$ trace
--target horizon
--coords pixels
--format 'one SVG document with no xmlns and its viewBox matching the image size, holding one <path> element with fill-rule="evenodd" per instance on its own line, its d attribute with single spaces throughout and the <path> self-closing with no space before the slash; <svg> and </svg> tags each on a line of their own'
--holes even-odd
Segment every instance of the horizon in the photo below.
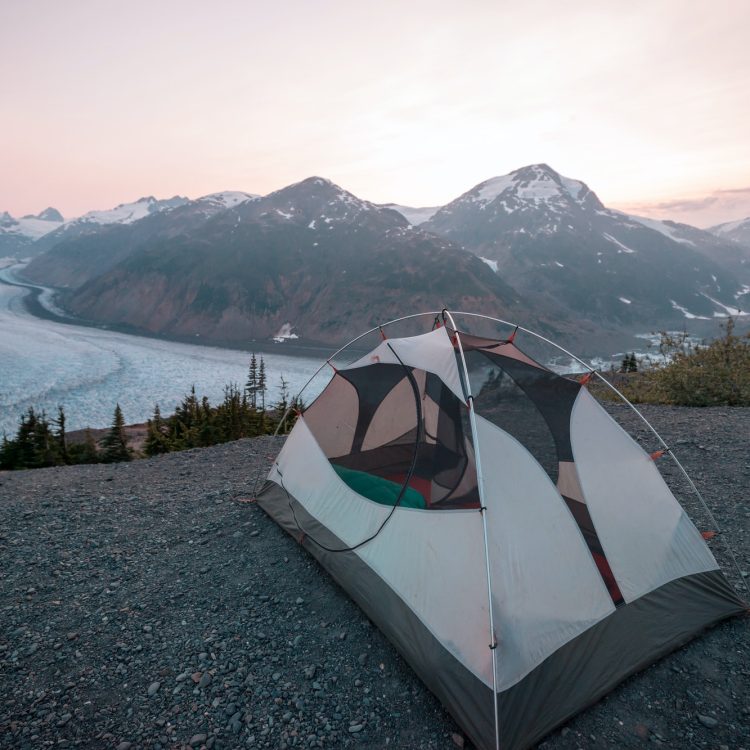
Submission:
<svg viewBox="0 0 750 750">
<path fill-rule="evenodd" d="M 145 197 L 198 196 L 229 190 L 265 194 L 318 173 L 369 202 L 418 206 L 444 205 L 482 181 L 542 161 L 566 176 L 585 182 L 609 208 L 705 227 L 750 216 L 750 151 L 744 125 L 750 114 L 750 56 L 743 33 L 750 21 L 750 3 L 725 0 L 707 10 L 703 2 L 632 3 L 626 8 L 604 8 L 589 0 L 572 9 L 537 0 L 522 7 L 483 2 L 460 10 L 446 3 L 385 4 L 376 11 L 333 0 L 314 7 L 297 0 L 278 8 L 220 0 L 208 9 L 197 2 L 164 2 L 155 8 L 140 0 L 124 8 L 81 1 L 62 5 L 47 1 L 0 9 L 0 71 L 4 72 L 6 110 L 0 141 L 0 168 L 7 177 L 0 186 L 0 209 L 18 218 L 53 206 L 68 218 Z"/>
</svg>

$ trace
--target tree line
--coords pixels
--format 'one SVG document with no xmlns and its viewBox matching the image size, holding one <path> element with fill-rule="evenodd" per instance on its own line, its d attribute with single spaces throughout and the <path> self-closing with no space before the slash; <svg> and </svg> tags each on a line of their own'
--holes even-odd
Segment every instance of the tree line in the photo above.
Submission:
<svg viewBox="0 0 750 750">
<path fill-rule="evenodd" d="M 111 425 L 102 439 L 97 442 L 89 429 L 85 430 L 83 442 L 69 443 L 66 434 L 66 417 L 63 407 L 59 405 L 56 417 L 51 417 L 30 407 L 21 417 L 15 437 L 10 438 L 4 433 L 0 447 L 0 470 L 24 469 L 83 463 L 109 463 L 221 443 L 244 438 L 274 433 L 291 405 L 291 410 L 279 431 L 284 433 L 289 430 L 302 404 L 290 399 L 287 382 L 281 376 L 279 401 L 267 405 L 268 390 L 264 360 L 252 354 L 250 361 L 247 381 L 242 388 L 235 384 L 225 385 L 223 401 L 214 407 L 207 397 L 198 398 L 194 387 L 183 398 L 171 415 L 163 416 L 158 403 L 146 425 L 146 438 L 140 453 L 130 447 L 122 409 L 116 404 Z"/>
</svg>

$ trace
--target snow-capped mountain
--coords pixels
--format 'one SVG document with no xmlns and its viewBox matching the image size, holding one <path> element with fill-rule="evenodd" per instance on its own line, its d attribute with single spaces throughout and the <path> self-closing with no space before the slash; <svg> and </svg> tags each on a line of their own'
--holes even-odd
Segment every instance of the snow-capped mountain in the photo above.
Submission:
<svg viewBox="0 0 750 750">
<path fill-rule="evenodd" d="M 440 209 L 422 227 L 454 241 L 496 267 L 507 281 L 533 298 L 540 294 L 555 297 L 577 314 L 628 324 L 638 321 L 671 321 L 683 317 L 711 319 L 737 313 L 744 304 L 750 266 L 744 265 L 731 244 L 690 226 L 629 216 L 606 208 L 584 182 L 564 177 L 545 164 L 535 164 L 483 182 Z"/>
<path fill-rule="evenodd" d="M 750 217 L 741 220 L 724 223 L 712 227 L 708 230 L 715 235 L 723 239 L 727 239 L 737 243 L 747 248 L 750 248 Z"/>
<path fill-rule="evenodd" d="M 0 257 L 5 256 L 22 255 L 29 247 L 33 243 L 62 225 L 64 221 L 63 216 L 55 209 L 50 207 L 36 215 L 27 215 L 19 219 L 14 218 L 7 212 L 0 213 Z"/>
<path fill-rule="evenodd" d="M 499 315 L 515 316 L 520 312 L 517 293 L 475 257 L 446 240 L 412 227 L 398 212 L 364 201 L 325 179 L 313 177 L 262 197 L 241 202 L 185 232 L 144 242 L 124 258 L 73 291 L 67 299 L 68 308 L 81 317 L 165 334 L 199 336 L 204 340 L 244 342 L 297 335 L 304 341 L 336 343 L 379 322 L 399 315 L 406 304 L 410 310 L 431 309 L 439 299 L 441 304 L 476 306 Z M 132 235 L 153 217 L 118 229 L 118 233 Z M 172 222 L 187 205 L 162 216 Z"/>
<path fill-rule="evenodd" d="M 194 200 L 178 197 L 160 201 L 150 197 L 128 204 L 122 204 L 109 211 L 92 211 L 43 238 L 48 248 L 34 258 L 23 273 L 28 279 L 50 286 L 74 288 L 103 273 L 145 245 L 154 244 L 177 235 L 189 233 L 216 215 L 254 200 L 258 197 L 238 190 L 211 194 Z"/>
<path fill-rule="evenodd" d="M 42 253 L 63 242 L 73 238 L 97 231 L 102 226 L 131 224 L 154 214 L 172 209 L 187 203 L 189 199 L 179 196 L 175 196 L 169 199 L 160 200 L 150 196 L 145 196 L 133 202 L 120 204 L 111 209 L 90 211 L 79 217 L 68 220 L 36 241 L 30 250 L 36 255 Z"/>
<path fill-rule="evenodd" d="M 388 203 L 381 206 L 397 211 L 406 218 L 409 223 L 413 226 L 418 226 L 429 220 L 441 207 L 440 206 L 430 207 L 410 207 L 392 203 Z"/>
</svg>

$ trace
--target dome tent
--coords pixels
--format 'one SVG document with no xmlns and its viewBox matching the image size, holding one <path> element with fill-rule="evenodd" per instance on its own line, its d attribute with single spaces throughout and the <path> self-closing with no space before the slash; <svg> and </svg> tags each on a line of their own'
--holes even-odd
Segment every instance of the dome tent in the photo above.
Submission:
<svg viewBox="0 0 750 750">
<path fill-rule="evenodd" d="M 393 644 L 479 748 L 527 748 L 622 681 L 718 621 L 745 610 L 701 536 L 666 485 L 652 459 L 591 396 L 584 382 L 559 376 L 524 353 L 515 343 L 515 333 L 506 339 L 485 338 L 459 331 L 450 312 L 444 310 L 428 333 L 400 338 L 384 338 L 371 352 L 335 372 L 327 386 L 296 421 L 256 501 L 317 559 Z"/>
</svg>

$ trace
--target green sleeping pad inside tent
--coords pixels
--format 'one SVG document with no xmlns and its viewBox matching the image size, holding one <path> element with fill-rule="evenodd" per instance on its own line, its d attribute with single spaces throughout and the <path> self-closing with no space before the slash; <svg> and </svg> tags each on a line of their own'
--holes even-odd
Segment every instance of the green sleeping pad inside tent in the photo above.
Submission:
<svg viewBox="0 0 750 750">
<path fill-rule="evenodd" d="M 332 466 L 338 475 L 352 490 L 365 497 L 380 504 L 392 506 L 396 503 L 402 488 L 400 484 L 368 473 L 343 467 L 332 463 Z M 426 509 L 426 503 L 422 494 L 410 487 L 406 487 L 402 498 L 399 507 L 422 509 Z"/>
</svg>

